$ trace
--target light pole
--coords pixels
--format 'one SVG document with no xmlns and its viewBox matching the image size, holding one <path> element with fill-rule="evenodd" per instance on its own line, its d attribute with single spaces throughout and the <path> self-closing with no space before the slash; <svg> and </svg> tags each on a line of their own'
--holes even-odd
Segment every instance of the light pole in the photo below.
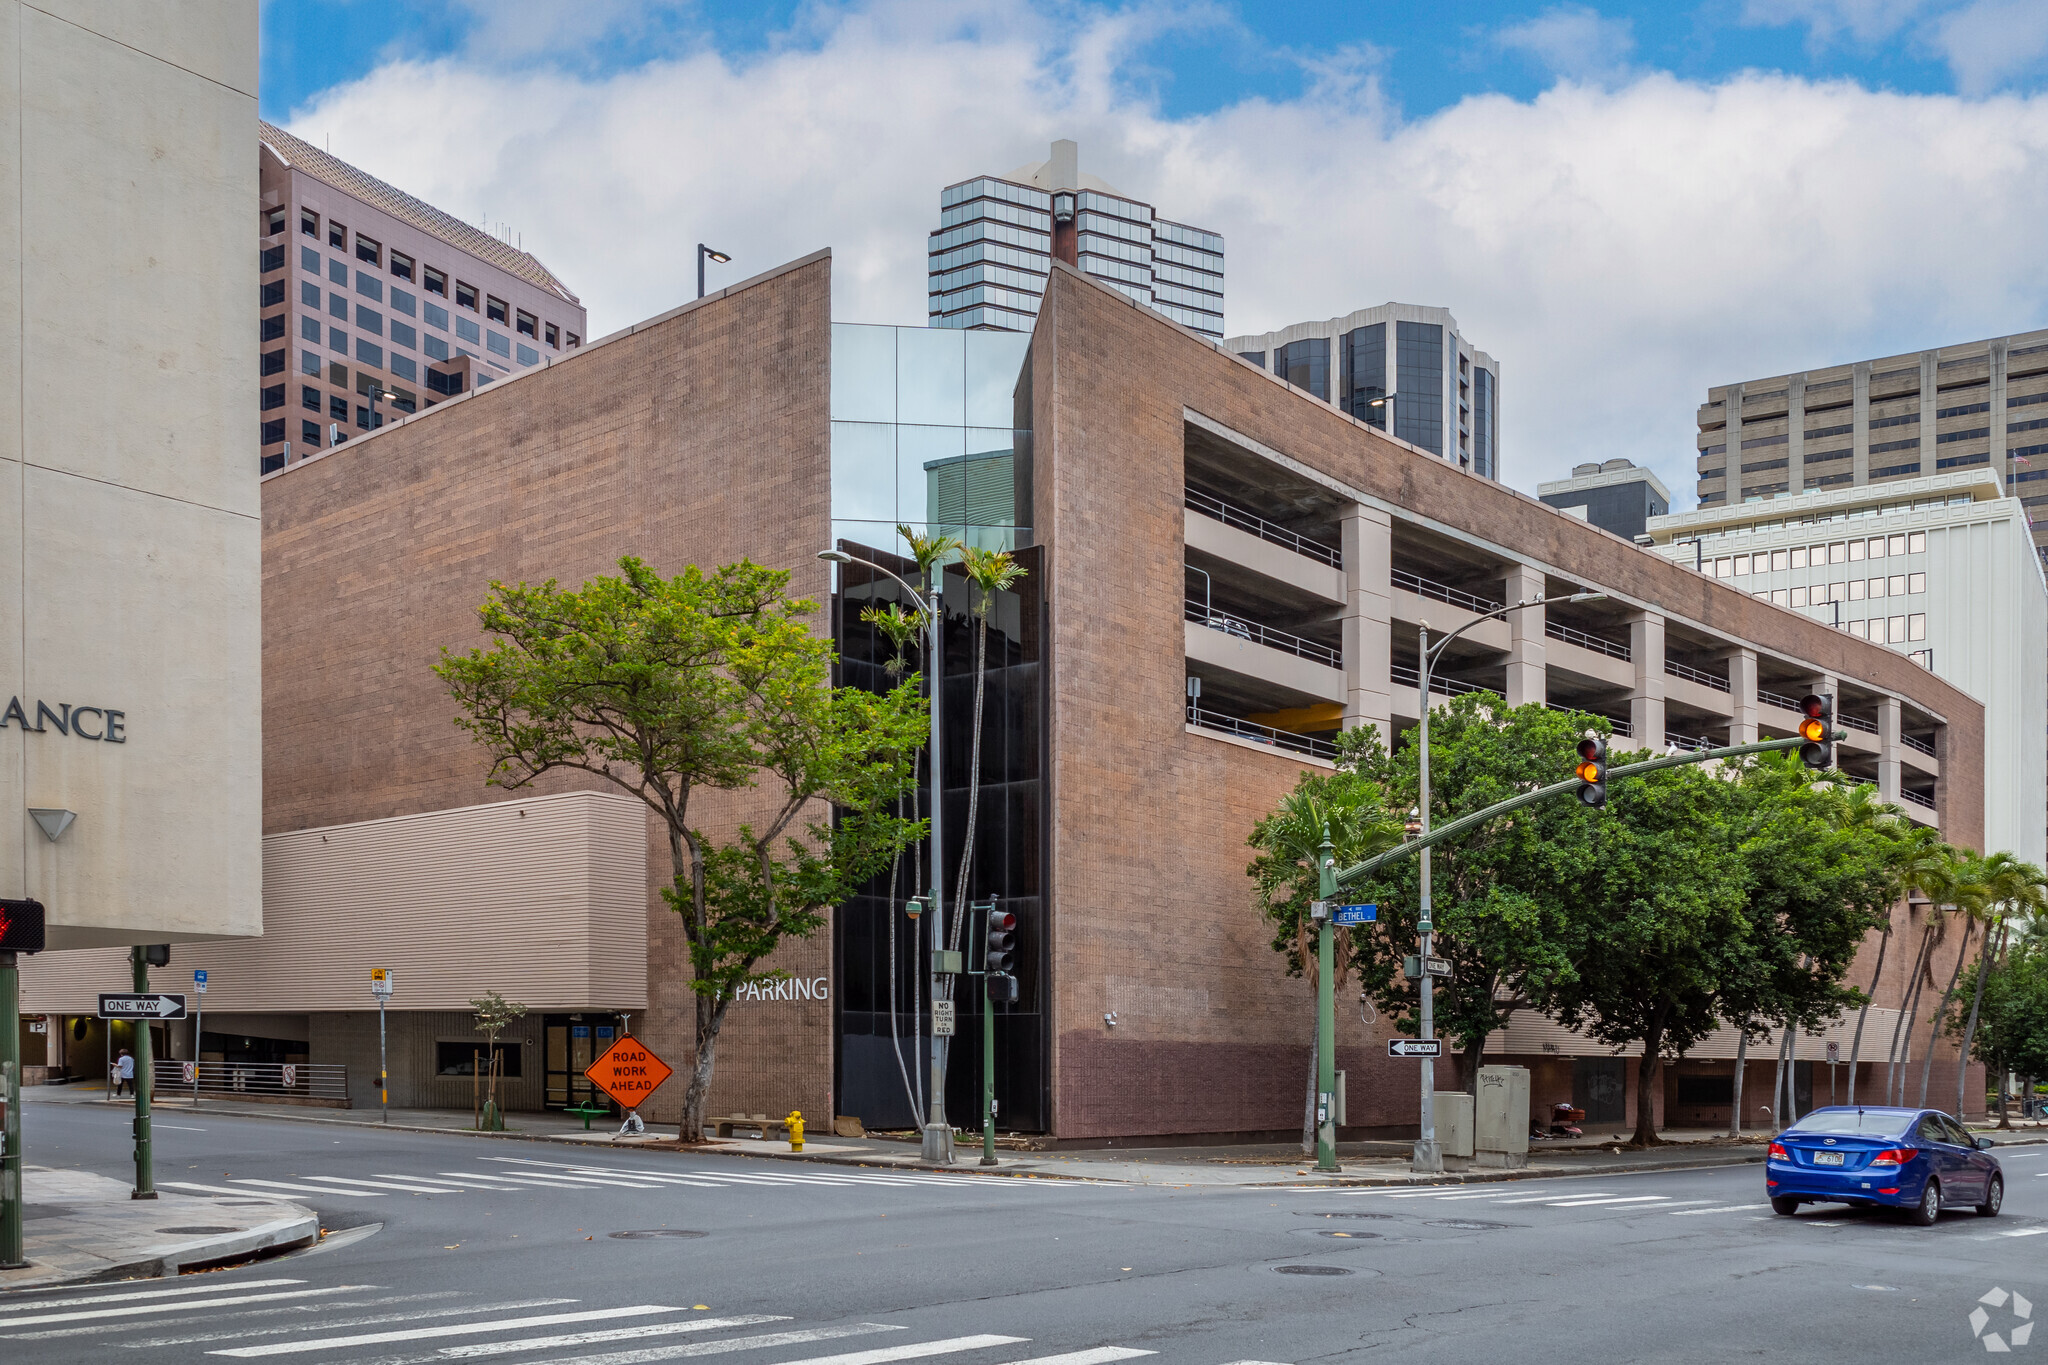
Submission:
<svg viewBox="0 0 2048 1365">
<path fill-rule="evenodd" d="M 1427 622 L 1419 622 L 1418 688 L 1419 722 L 1419 787 L 1418 812 L 1419 834 L 1428 835 L 1431 811 L 1429 727 L 1429 685 L 1434 663 L 1456 637 L 1485 620 L 1504 618 L 1508 612 L 1544 606 L 1559 601 L 1574 603 L 1605 600 L 1605 593 L 1579 592 L 1560 598 L 1538 598 L 1504 606 L 1476 617 L 1445 635 L 1432 647 Z M 1433 978 L 1428 969 L 1433 945 L 1431 851 L 1427 845 L 1420 852 L 1419 955 L 1420 1039 L 1434 1038 Z M 1417 1172 L 1441 1172 L 1442 1156 L 1436 1137 L 1433 1110 L 1435 1060 L 1426 1057 L 1423 1061 L 1420 1101 L 1420 1135 L 1413 1149 L 1412 1169 Z"/>
<path fill-rule="evenodd" d="M 932 950 L 935 954 L 944 929 L 942 808 L 943 802 L 943 770 L 941 759 L 942 586 L 943 568 L 938 569 L 927 604 L 921 591 L 887 568 L 836 549 L 818 551 L 818 559 L 843 565 L 858 564 L 887 576 L 908 592 L 926 619 L 928 630 L 927 648 L 930 695 L 930 738 L 932 786 L 929 835 L 931 876 L 930 902 L 933 916 Z M 950 1165 L 954 1159 L 952 1131 L 945 1115 L 943 1088 L 943 1047 L 938 1034 L 935 1008 L 934 1032 L 929 1045 L 930 1089 L 927 1118 L 922 1134 L 921 1159 Z M 939 1000 L 939 984 L 935 970 L 928 974 L 932 1001 Z"/>
<path fill-rule="evenodd" d="M 700 242 L 697 246 L 696 262 L 697 272 L 697 298 L 702 299 L 706 293 L 706 265 L 707 259 L 721 264 L 730 262 L 732 258 L 727 254 L 711 248 Z"/>
<path fill-rule="evenodd" d="M 1389 435 L 1394 435 L 1394 405 L 1397 393 L 1389 392 L 1380 396 L 1368 400 L 1367 407 L 1384 407 L 1387 421 L 1385 428 Z"/>
</svg>

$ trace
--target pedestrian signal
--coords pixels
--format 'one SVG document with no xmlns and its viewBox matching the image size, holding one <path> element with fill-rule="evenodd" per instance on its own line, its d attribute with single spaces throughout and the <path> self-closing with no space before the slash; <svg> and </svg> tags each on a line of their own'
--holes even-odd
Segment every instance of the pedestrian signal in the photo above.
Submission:
<svg viewBox="0 0 2048 1365">
<path fill-rule="evenodd" d="M 33 899 L 22 900 L 0 899 L 0 952 L 31 954 L 42 952 L 45 947 L 45 914 L 43 904 Z"/>
</svg>

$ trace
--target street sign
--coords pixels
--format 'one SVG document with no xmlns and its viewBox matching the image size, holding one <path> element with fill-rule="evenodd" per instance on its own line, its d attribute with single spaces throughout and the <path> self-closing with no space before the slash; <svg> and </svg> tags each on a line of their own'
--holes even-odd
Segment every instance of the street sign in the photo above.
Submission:
<svg viewBox="0 0 2048 1365">
<path fill-rule="evenodd" d="M 1836 1041 L 1829 1041 L 1826 1045 L 1826 1061 L 1830 1066 L 1840 1063 L 1840 1043 Z"/>
<path fill-rule="evenodd" d="M 955 1002 L 947 1000 L 934 1000 L 932 1004 L 933 1016 L 933 1035 L 940 1037 L 954 1037 L 956 1020 Z"/>
<path fill-rule="evenodd" d="M 617 1040 L 585 1069 L 585 1077 L 628 1111 L 635 1109 L 674 1073 L 672 1069 L 645 1046 L 627 1034 Z"/>
<path fill-rule="evenodd" d="M 1397 1057 L 1437 1058 L 1441 1056 L 1441 1039 L 1390 1039 L 1387 1044 L 1389 1057 Z"/>
<path fill-rule="evenodd" d="M 1340 926 L 1377 922 L 1377 904 L 1346 904 L 1337 907 L 1334 923 Z"/>
<path fill-rule="evenodd" d="M 137 994 L 115 994 L 103 993 L 98 996 L 98 1017 L 104 1019 L 182 1020 L 187 1017 L 186 996 L 157 993 Z"/>
<path fill-rule="evenodd" d="M 1434 977 L 1447 977 L 1453 974 L 1452 964 L 1449 959 L 1432 955 L 1426 959 L 1413 955 L 1409 955 L 1404 958 L 1404 975 L 1411 980 L 1417 980 L 1425 974 Z"/>
<path fill-rule="evenodd" d="M 372 968 L 371 973 L 371 992 L 373 997 L 381 1001 L 388 1000 L 392 995 L 395 982 L 395 975 L 388 968 Z"/>
<path fill-rule="evenodd" d="M 207 993 L 209 976 L 207 969 L 195 969 L 194 974 L 195 991 L 201 995 Z"/>
</svg>

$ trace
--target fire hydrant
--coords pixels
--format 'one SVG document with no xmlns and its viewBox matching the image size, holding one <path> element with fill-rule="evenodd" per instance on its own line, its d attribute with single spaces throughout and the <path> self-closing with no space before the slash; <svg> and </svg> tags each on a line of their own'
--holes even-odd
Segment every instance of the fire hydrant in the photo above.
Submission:
<svg viewBox="0 0 2048 1365">
<path fill-rule="evenodd" d="M 804 1123 L 800 1111 L 793 1110 L 786 1120 L 791 1152 L 803 1151 Z"/>
</svg>

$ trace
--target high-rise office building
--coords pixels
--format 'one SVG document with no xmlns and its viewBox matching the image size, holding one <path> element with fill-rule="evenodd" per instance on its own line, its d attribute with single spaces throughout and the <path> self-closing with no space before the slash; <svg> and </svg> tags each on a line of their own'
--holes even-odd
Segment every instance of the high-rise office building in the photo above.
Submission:
<svg viewBox="0 0 2048 1365">
<path fill-rule="evenodd" d="M 1670 511 L 1670 493 L 1651 470 L 1634 465 L 1628 458 L 1617 458 L 1602 462 L 1589 462 L 1576 465 L 1567 479 L 1538 483 L 1538 500 L 1629 540 L 1645 534 L 1648 518 L 1666 516 Z"/>
<path fill-rule="evenodd" d="M 1499 480 L 1499 363 L 1464 338 L 1454 317 L 1446 309 L 1389 303 L 1325 321 L 1301 323 L 1273 332 L 1224 340 L 1224 347 L 1362 421 L 1387 430 L 1391 407 L 1393 436 L 1490 479 Z"/>
<path fill-rule="evenodd" d="M 1050 158 L 995 176 L 981 176 L 945 187 L 940 196 L 940 226 L 929 235 L 929 314 L 931 326 L 1031 331 L 1054 259 L 1064 260 L 1112 288 L 1203 335 L 1222 339 L 1224 244 L 1221 234 L 1161 218 L 1150 204 L 1130 198 L 1098 178 L 1078 172 L 1078 144 L 1065 139 L 1052 143 Z"/>
<path fill-rule="evenodd" d="M 263 473 L 376 427 L 388 412 L 408 413 L 576 349 L 586 335 L 586 312 L 576 297 L 535 256 L 384 183 L 269 123 L 260 123 L 260 400 Z"/>
<path fill-rule="evenodd" d="M 1884 484 L 1986 465 L 2029 508 L 2048 503 L 2048 418 L 2048 329 L 1713 387 L 1698 412 L 1697 490 L 1701 507 L 1757 501 L 1833 487 Z M 2031 534 L 2038 553 L 2048 553 L 2048 522 Z"/>
</svg>

